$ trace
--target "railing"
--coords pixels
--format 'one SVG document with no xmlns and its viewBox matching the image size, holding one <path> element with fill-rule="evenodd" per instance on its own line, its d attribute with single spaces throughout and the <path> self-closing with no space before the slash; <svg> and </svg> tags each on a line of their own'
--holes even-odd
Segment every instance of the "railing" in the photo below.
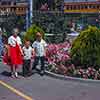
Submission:
<svg viewBox="0 0 100 100">
<path fill-rule="evenodd" d="M 55 14 L 62 15 L 63 13 L 63 11 L 50 11 L 46 10 L 48 11 L 35 10 L 34 9 L 33 14 Z"/>
</svg>

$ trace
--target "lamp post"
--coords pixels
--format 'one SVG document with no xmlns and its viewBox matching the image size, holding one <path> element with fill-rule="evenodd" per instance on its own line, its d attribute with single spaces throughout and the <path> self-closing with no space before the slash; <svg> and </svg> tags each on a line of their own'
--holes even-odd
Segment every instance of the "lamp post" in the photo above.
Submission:
<svg viewBox="0 0 100 100">
<path fill-rule="evenodd" d="M 29 25 L 29 16 L 28 12 L 30 11 L 26 10 L 26 31 L 28 29 Z"/>
<path fill-rule="evenodd" d="M 33 11 L 33 0 L 29 0 L 28 3 L 29 7 L 26 11 L 26 31 L 32 23 Z"/>
<path fill-rule="evenodd" d="M 29 8 L 30 16 L 29 14 L 30 18 L 30 24 L 32 24 L 33 11 L 33 0 L 30 0 L 29 5 L 30 6 Z"/>
</svg>

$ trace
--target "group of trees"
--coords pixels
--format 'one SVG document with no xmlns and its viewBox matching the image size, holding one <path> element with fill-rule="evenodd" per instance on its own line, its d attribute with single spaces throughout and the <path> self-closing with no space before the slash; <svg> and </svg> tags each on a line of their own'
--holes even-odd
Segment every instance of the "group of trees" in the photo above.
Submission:
<svg viewBox="0 0 100 100">
<path fill-rule="evenodd" d="M 8 15 L 0 15 L 0 25 L 1 29 L 5 29 L 5 31 L 6 31 L 10 34 L 12 29 L 14 28 L 12 27 L 15 27 L 17 21 L 17 17 L 15 13 L 12 13 Z"/>
<path fill-rule="evenodd" d="M 51 38 L 51 41 L 54 40 L 53 42 L 56 41 L 58 42 L 63 40 L 63 34 L 69 31 L 69 27 L 68 29 L 67 24 L 65 17 L 66 16 L 62 13 L 64 12 L 55 12 L 57 11 L 51 12 L 47 12 L 49 13 L 40 11 L 38 12 L 34 12 L 33 15 L 34 15 L 33 20 L 33 24 L 35 24 L 40 27 L 46 32 L 44 33 L 55 34 L 55 37 L 54 35 L 52 40 Z M 58 36 L 58 34 L 60 35 L 62 36 Z"/>
<path fill-rule="evenodd" d="M 17 27 L 21 30 L 23 30 L 24 27 L 23 27 L 25 23 L 25 21 L 23 17 L 24 16 L 18 16 L 14 13 L 11 13 L 7 15 L 0 15 L 0 27 L 5 33 L 6 31 L 8 36 L 11 34 L 14 27 Z"/>
</svg>

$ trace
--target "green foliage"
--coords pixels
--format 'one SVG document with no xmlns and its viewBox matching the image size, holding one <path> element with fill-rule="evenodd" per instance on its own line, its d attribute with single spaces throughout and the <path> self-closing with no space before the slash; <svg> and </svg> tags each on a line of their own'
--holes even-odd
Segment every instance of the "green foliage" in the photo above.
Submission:
<svg viewBox="0 0 100 100">
<path fill-rule="evenodd" d="M 67 23 L 64 18 L 64 14 L 62 12 L 52 11 L 48 12 L 50 11 L 47 12 L 39 11 L 34 11 L 33 14 L 34 16 L 32 20 L 33 22 L 33 24 L 35 24 L 39 26 L 48 34 L 54 34 L 54 36 L 50 36 L 49 41 L 49 42 L 58 43 L 62 41 L 63 41 L 63 34 L 66 33 L 67 33 L 68 28 L 67 27 Z M 60 36 L 57 35 L 60 34 Z"/>
<path fill-rule="evenodd" d="M 44 38 L 44 30 L 43 32 L 42 28 L 39 27 L 34 24 L 30 27 L 29 28 L 26 33 L 24 37 L 24 40 L 30 40 L 32 43 L 34 41 L 36 33 L 39 32 L 41 32 L 43 35 Z"/>
<path fill-rule="evenodd" d="M 55 34 L 64 33 L 66 29 L 66 27 L 64 27 L 64 16 L 62 12 L 54 12 L 56 11 L 52 12 L 48 12 L 48 13 L 40 11 L 39 12 L 37 11 L 35 12 L 33 12 L 34 18 L 32 19 L 33 23 L 39 26 L 41 26 L 44 31 L 48 33 Z"/>
<path fill-rule="evenodd" d="M 74 40 L 72 45 L 71 52 L 72 61 L 77 65 L 81 65 L 85 67 L 87 67 L 91 66 L 96 67 L 100 66 L 100 30 L 93 26 L 89 26 L 86 30 L 82 31 L 78 37 Z"/>
<path fill-rule="evenodd" d="M 33 10 L 39 10 L 42 5 L 43 4 L 47 3 L 49 8 L 49 10 L 60 10 L 61 8 L 62 3 L 63 5 L 63 0 L 33 0 Z"/>
<path fill-rule="evenodd" d="M 5 30 L 7 33 L 4 33 L 8 36 L 11 35 L 12 31 L 14 27 L 18 27 L 16 26 L 17 20 L 17 15 L 14 13 L 10 13 L 12 14 L 4 15 L 0 15 L 1 21 L 0 22 L 0 26 L 2 29 L 6 29 Z M 3 31 L 4 31 L 4 30 L 3 30 Z"/>
</svg>

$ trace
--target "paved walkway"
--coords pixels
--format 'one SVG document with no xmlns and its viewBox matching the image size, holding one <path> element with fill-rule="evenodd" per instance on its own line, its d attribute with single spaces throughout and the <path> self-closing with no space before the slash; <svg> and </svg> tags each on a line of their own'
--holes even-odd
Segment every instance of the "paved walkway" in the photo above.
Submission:
<svg viewBox="0 0 100 100">
<path fill-rule="evenodd" d="M 8 68 L 2 64 L 0 64 L 0 96 L 0 100 L 99 100 L 100 96 L 100 83 L 86 83 L 70 81 L 66 81 L 53 78 L 46 76 L 41 77 L 41 76 L 37 74 L 30 76 L 32 77 L 25 78 L 21 77 L 20 79 L 13 79 L 9 77 L 5 74 L 4 74 L 7 70 L 8 72 Z M 6 84 L 7 85 L 2 84 L 2 82 Z"/>
</svg>

